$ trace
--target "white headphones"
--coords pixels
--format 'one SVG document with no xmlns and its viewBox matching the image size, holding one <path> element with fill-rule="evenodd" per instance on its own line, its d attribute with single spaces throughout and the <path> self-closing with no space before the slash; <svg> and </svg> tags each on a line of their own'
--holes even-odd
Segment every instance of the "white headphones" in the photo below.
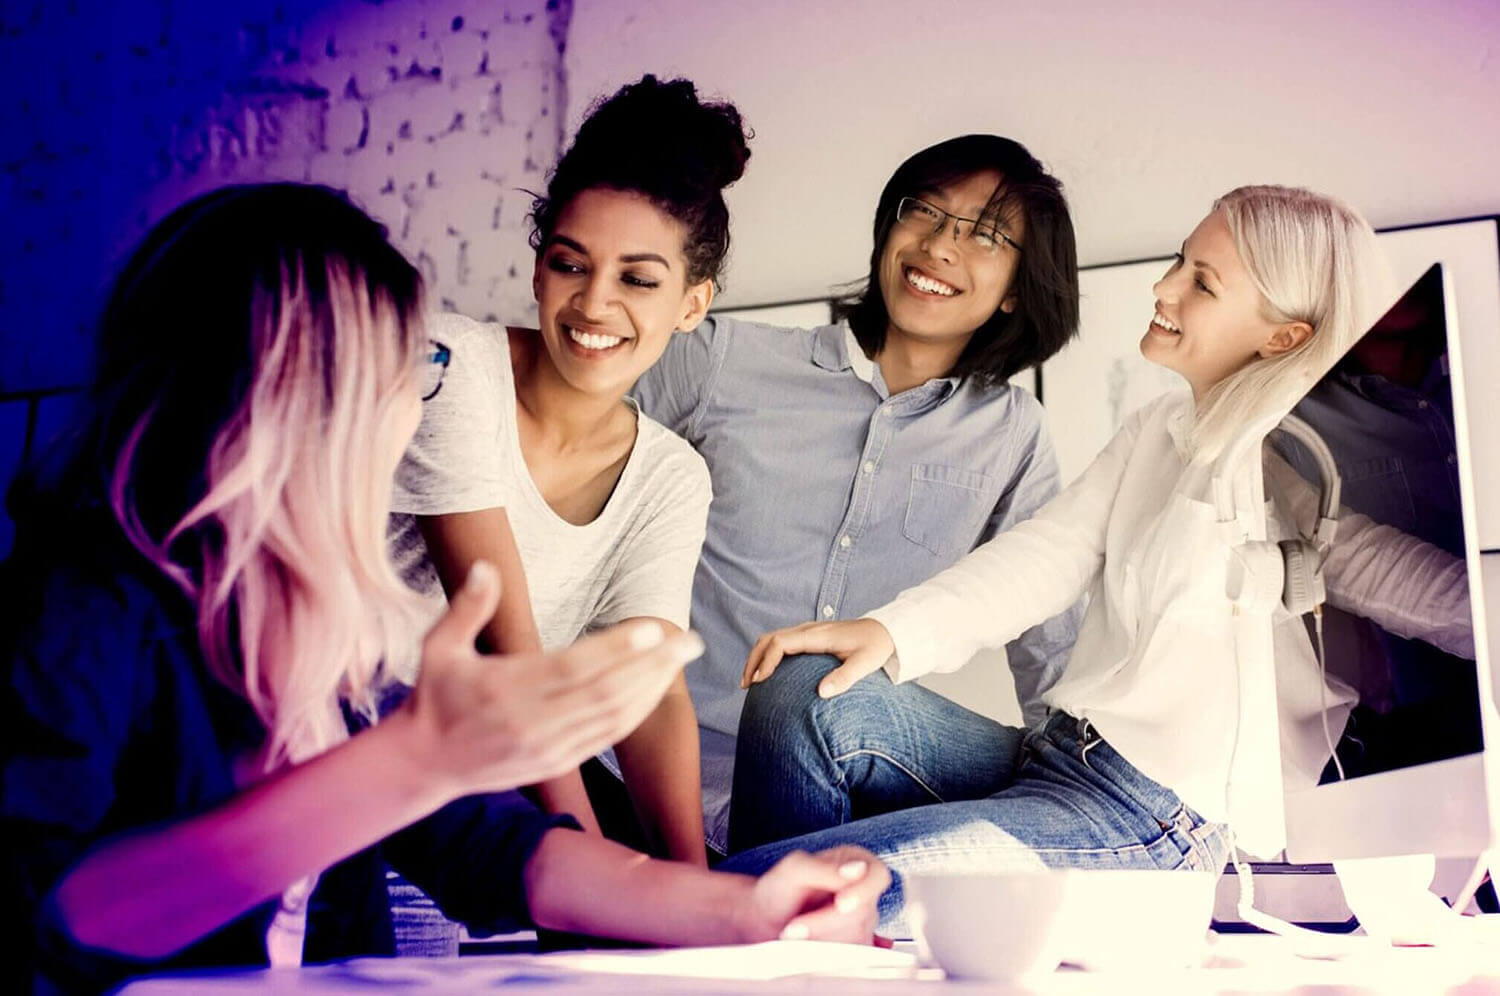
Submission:
<svg viewBox="0 0 1500 996">
<path fill-rule="evenodd" d="M 1295 616 L 1313 611 L 1326 600 L 1326 589 L 1323 576 L 1323 563 L 1337 531 L 1341 481 L 1332 453 L 1320 435 L 1307 423 L 1295 415 L 1287 414 L 1274 431 L 1283 432 L 1303 445 L 1313 458 L 1321 478 L 1318 518 L 1310 535 L 1279 541 L 1283 568 L 1282 604 Z"/>
<path fill-rule="evenodd" d="M 1239 609 L 1264 612 L 1278 600 L 1295 616 L 1312 612 L 1327 599 L 1322 567 L 1337 530 L 1341 480 L 1331 452 L 1319 434 L 1299 417 L 1289 414 L 1270 432 L 1283 432 L 1303 445 L 1312 457 L 1320 475 L 1320 494 L 1318 516 L 1310 535 L 1303 534 L 1277 542 L 1251 541 L 1236 546 L 1230 568 L 1226 593 Z M 1225 479 L 1215 477 L 1215 496 L 1222 522 L 1233 522 L 1232 501 Z"/>
</svg>

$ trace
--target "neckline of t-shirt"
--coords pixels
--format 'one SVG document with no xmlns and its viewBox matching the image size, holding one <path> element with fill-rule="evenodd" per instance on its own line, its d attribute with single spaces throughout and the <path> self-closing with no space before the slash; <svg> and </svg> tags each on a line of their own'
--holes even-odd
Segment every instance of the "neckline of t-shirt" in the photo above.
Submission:
<svg viewBox="0 0 1500 996">
<path fill-rule="evenodd" d="M 556 512 L 541 493 L 534 480 L 526 463 L 519 435 L 518 401 L 515 390 L 514 373 L 507 348 L 503 360 L 507 374 L 506 385 L 509 395 L 504 401 L 510 405 L 508 427 L 512 463 L 528 501 L 556 527 L 565 529 L 583 531 L 594 529 L 613 515 L 615 510 L 625 500 L 621 498 L 634 474 L 646 430 L 646 420 L 635 399 L 627 395 L 623 401 L 636 415 L 636 435 L 625 465 L 605 505 L 594 519 L 587 523 L 579 524 L 568 521 Z"/>
</svg>

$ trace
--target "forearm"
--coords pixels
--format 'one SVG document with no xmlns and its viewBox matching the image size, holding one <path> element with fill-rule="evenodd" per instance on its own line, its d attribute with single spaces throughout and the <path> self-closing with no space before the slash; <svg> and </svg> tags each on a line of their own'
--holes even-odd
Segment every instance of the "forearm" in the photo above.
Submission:
<svg viewBox="0 0 1500 996">
<path fill-rule="evenodd" d="M 603 833 L 594 812 L 579 770 L 574 769 L 566 774 L 530 787 L 525 792 L 547 813 L 559 814 L 566 813 L 577 819 L 584 831 L 598 835 Z"/>
<path fill-rule="evenodd" d="M 1085 592 L 1102 564 L 1101 544 L 1049 516 L 1038 516 L 989 541 L 934 577 L 901 593 L 895 600 L 865 615 L 885 625 L 895 646 L 898 666 L 890 668 L 892 680 L 907 681 L 933 671 L 956 669 L 980 650 L 1004 646 L 1031 626 L 1069 608 Z"/>
<path fill-rule="evenodd" d="M 493 563 L 501 576 L 502 597 L 492 617 L 484 624 L 479 641 L 486 650 L 498 654 L 516 654 L 542 651 L 542 643 L 530 603 L 524 567 L 504 510 L 496 507 L 475 512 L 423 517 L 418 519 L 431 559 L 449 598 L 462 584 L 476 559 Z M 547 812 L 571 814 L 587 832 L 600 833 L 600 828 L 577 770 L 523 789 L 524 794 Z"/>
<path fill-rule="evenodd" d="M 897 662 L 886 666 L 893 680 L 906 681 L 932 671 L 956 669 L 982 649 L 1004 646 L 1031 626 L 1067 610 L 1086 593 L 1103 565 L 1105 539 L 1119 486 L 1139 431 L 1134 419 L 1123 428 L 1080 477 L 1024 521 L 1010 526 L 931 579 L 900 593 L 893 601 L 867 614 L 884 625 L 895 645 Z"/>
<path fill-rule="evenodd" d="M 664 945 L 710 945 L 770 940 L 774 934 L 758 935 L 740 913 L 748 908 L 755 879 L 737 874 L 712 872 L 686 864 L 653 860 L 614 842 L 566 830 L 553 830 L 546 835 L 528 863 L 525 875 L 530 912 L 538 926 L 564 931 Z"/>
<path fill-rule="evenodd" d="M 463 583 L 474 563 L 483 560 L 495 566 L 501 577 L 502 598 L 492 617 L 482 629 L 481 640 L 486 649 L 498 655 L 542 650 L 541 640 L 530 602 L 525 570 L 504 509 L 492 508 L 474 512 L 418 517 L 418 524 L 427 546 L 428 555 L 449 599 Z"/>
<path fill-rule="evenodd" d="M 56 891 L 57 908 L 69 930 L 83 944 L 139 958 L 161 958 L 199 939 L 302 878 L 318 872 L 438 808 L 458 793 L 431 777 L 410 747 L 409 718 L 398 712 L 383 723 L 319 757 L 271 777 L 205 814 L 109 843 L 88 856 L 62 879 Z"/>
<path fill-rule="evenodd" d="M 637 730 L 616 746 L 616 754 L 631 799 L 649 837 L 671 858 L 706 867 L 702 811 L 698 730 L 695 712 L 684 682 L 680 679 Z"/>
<path fill-rule="evenodd" d="M 1376 523 L 1362 515 L 1347 512 L 1340 520 L 1340 530 L 1326 560 L 1325 571 L 1329 604 L 1370 619 L 1397 636 L 1425 640 L 1448 653 L 1472 659 L 1475 654 L 1467 574 L 1465 560 L 1390 526 Z"/>
</svg>

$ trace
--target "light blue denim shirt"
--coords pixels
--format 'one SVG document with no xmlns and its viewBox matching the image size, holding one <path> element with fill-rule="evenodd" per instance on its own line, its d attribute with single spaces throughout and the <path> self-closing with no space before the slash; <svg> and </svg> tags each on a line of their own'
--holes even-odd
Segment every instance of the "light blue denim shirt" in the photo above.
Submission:
<svg viewBox="0 0 1500 996">
<path fill-rule="evenodd" d="M 878 367 L 863 356 L 845 324 L 792 330 L 722 317 L 708 319 L 692 333 L 674 335 L 665 355 L 637 383 L 634 393 L 646 413 L 686 438 L 709 464 L 714 495 L 694 586 L 691 620 L 707 645 L 704 656 L 689 666 L 686 675 L 702 731 L 705 818 L 709 840 L 721 849 L 725 840 L 735 737 L 744 696 L 738 681 L 753 641 L 770 630 L 812 620 L 855 619 L 950 565 L 986 538 L 1026 518 L 1059 491 L 1059 472 L 1039 401 L 1011 384 L 980 391 L 971 379 L 937 378 L 891 397 Z M 1037 696 L 1059 676 L 1077 630 L 1077 607 L 1023 633 L 1005 649 L 1028 723 L 1045 714 Z"/>
</svg>

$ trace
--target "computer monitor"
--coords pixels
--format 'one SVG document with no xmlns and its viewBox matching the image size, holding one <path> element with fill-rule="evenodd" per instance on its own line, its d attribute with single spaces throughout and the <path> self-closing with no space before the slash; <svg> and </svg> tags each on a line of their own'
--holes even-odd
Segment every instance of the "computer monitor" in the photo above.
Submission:
<svg viewBox="0 0 1500 996">
<path fill-rule="evenodd" d="M 1407 854 L 1474 857 L 1500 843 L 1500 742 L 1493 640 L 1500 637 L 1500 544 L 1483 542 L 1480 507 L 1496 508 L 1500 494 L 1476 493 L 1475 482 L 1492 480 L 1500 452 L 1476 445 L 1470 426 L 1476 415 L 1500 421 L 1493 407 L 1500 381 L 1500 327 L 1458 330 L 1452 274 L 1437 264 L 1424 273 L 1293 410 L 1328 446 L 1341 479 L 1343 507 L 1443 550 L 1469 589 L 1468 611 L 1454 615 L 1471 628 L 1473 651 L 1454 652 L 1450 632 L 1446 651 L 1422 639 L 1402 639 L 1373 621 L 1325 605 L 1322 629 L 1325 667 L 1359 696 L 1346 724 L 1342 707 L 1330 732 L 1341 764 L 1330 762 L 1320 778 L 1298 786 L 1289 781 L 1285 799 L 1288 860 L 1301 863 Z M 1286 434 L 1272 433 L 1266 444 L 1317 488 L 1321 480 L 1307 450 Z M 1471 293 L 1497 294 L 1494 282 Z"/>
</svg>

